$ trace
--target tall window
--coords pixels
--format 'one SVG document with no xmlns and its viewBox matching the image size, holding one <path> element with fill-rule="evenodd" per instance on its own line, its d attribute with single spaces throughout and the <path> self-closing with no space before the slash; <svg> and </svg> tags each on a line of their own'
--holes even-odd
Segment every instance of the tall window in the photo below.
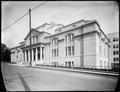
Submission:
<svg viewBox="0 0 120 92">
<path fill-rule="evenodd" d="M 68 47 L 68 54 L 70 57 L 71 53 L 71 47 Z"/>
<path fill-rule="evenodd" d="M 57 47 L 56 49 L 52 49 L 52 57 L 58 57 L 58 52 L 59 54 L 58 49 Z"/>
<path fill-rule="evenodd" d="M 58 44 L 58 38 L 53 38 L 52 40 L 51 38 L 52 48 L 53 46 L 52 51 L 52 57 L 58 57 L 59 53 Z"/>
<path fill-rule="evenodd" d="M 70 42 L 73 41 L 73 34 L 69 34 L 65 36 L 66 40 L 66 42 Z"/>
<path fill-rule="evenodd" d="M 69 34 L 65 36 L 66 41 L 66 48 L 65 46 L 66 56 L 69 56 L 74 55 L 74 49 L 73 38 L 73 34 Z M 68 43 L 72 43 L 69 45 L 67 43 Z"/>
<path fill-rule="evenodd" d="M 72 55 L 74 55 L 74 46 L 72 46 Z"/>
</svg>

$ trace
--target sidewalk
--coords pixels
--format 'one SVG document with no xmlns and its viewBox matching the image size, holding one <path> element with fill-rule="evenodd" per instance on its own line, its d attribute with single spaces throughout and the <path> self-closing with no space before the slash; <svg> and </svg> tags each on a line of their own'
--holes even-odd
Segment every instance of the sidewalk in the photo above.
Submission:
<svg viewBox="0 0 120 92">
<path fill-rule="evenodd" d="M 41 68 L 55 70 L 66 71 L 71 72 L 84 73 L 92 74 L 103 75 L 109 76 L 118 77 L 119 76 L 119 72 L 117 75 L 117 73 L 113 73 L 101 72 L 92 70 L 78 69 L 71 69 L 73 68 L 69 69 L 65 68 L 54 67 L 40 66 L 33 66 L 33 68 Z"/>
<path fill-rule="evenodd" d="M 41 68 L 46 69 L 57 70 L 71 72 L 84 73 L 92 74 L 103 75 L 104 75 L 108 76 L 119 77 L 119 73 L 113 73 L 100 71 L 91 70 L 81 69 L 76 69 L 68 68 L 70 69 L 66 68 L 54 67 L 45 66 L 37 65 L 36 66 L 32 66 L 31 68 Z M 23 66 L 30 67 L 29 65 L 24 65 L 20 63 L 16 63 L 18 64 L 13 64 L 11 65 Z"/>
</svg>

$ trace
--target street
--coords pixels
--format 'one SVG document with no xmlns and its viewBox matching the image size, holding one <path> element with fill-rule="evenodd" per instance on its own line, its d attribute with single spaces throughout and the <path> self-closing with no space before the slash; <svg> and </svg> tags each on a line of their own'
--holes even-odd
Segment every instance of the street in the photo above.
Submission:
<svg viewBox="0 0 120 92">
<path fill-rule="evenodd" d="M 21 66 L 12 65 L 4 63 L 1 63 L 3 76 L 4 78 L 4 82 L 7 90 L 10 91 L 78 91 L 76 90 L 83 91 L 114 91 L 116 86 L 117 80 L 117 78 L 114 78 L 105 76 L 93 75 L 80 73 L 68 72 L 62 71 L 48 70 L 50 69 L 33 68 L 29 67 Z"/>
</svg>

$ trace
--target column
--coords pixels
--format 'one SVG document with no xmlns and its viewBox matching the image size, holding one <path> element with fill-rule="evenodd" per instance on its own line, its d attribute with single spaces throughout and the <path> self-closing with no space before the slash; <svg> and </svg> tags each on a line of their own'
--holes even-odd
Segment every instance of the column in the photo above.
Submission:
<svg viewBox="0 0 120 92">
<path fill-rule="evenodd" d="M 31 51 L 32 51 L 32 63 L 34 61 L 33 52 L 33 47 Z"/>
<path fill-rule="evenodd" d="M 26 55 L 27 57 L 26 53 L 26 49 L 25 51 L 25 63 L 27 60 L 27 58 Z"/>
<path fill-rule="evenodd" d="M 36 47 L 36 61 L 38 61 L 38 49 Z"/>
<path fill-rule="evenodd" d="M 42 46 L 40 46 L 40 58 L 41 56 L 40 60 L 42 61 Z"/>
<path fill-rule="evenodd" d="M 28 49 L 28 60 L 30 63 L 30 49 Z"/>
<path fill-rule="evenodd" d="M 22 50 L 22 62 L 24 62 L 24 52 Z"/>
</svg>

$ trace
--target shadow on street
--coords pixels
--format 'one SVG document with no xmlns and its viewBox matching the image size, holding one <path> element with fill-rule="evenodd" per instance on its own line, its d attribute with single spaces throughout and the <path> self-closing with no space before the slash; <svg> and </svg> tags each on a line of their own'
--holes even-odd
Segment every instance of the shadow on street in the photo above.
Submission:
<svg viewBox="0 0 120 92">
<path fill-rule="evenodd" d="M 18 73 L 18 74 L 20 78 L 24 88 L 25 88 L 26 91 L 31 91 L 28 85 L 20 73 Z"/>
</svg>

